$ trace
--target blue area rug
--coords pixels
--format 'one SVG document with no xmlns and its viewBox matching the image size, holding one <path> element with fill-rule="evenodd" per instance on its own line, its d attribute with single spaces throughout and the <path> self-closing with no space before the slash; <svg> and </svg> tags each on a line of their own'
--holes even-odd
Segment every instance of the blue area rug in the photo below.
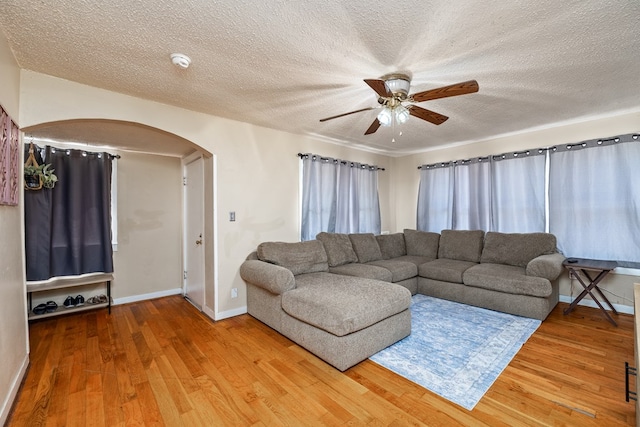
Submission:
<svg viewBox="0 0 640 427">
<path fill-rule="evenodd" d="M 412 297 L 412 332 L 410 336 L 372 356 L 371 360 L 447 399 L 471 411 L 526 341 L 540 325 L 540 321 L 430 297 L 418 294 Z"/>
</svg>

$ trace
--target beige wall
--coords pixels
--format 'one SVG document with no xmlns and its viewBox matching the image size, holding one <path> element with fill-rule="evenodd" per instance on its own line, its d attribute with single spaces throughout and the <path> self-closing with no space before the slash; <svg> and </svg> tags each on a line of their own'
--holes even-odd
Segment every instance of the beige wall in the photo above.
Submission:
<svg viewBox="0 0 640 427">
<path fill-rule="evenodd" d="M 111 293 L 115 300 L 126 300 L 149 294 L 160 294 L 182 288 L 182 252 L 181 248 L 182 208 L 181 162 L 179 158 L 124 152 L 120 152 L 121 157 L 117 162 L 118 187 L 117 192 L 118 214 L 118 246 L 114 256 L 115 278 Z"/>
<path fill-rule="evenodd" d="M 392 179 L 395 190 L 396 230 L 400 231 L 405 228 L 415 228 L 419 176 L 418 165 L 495 154 L 511 151 L 551 146 L 560 144 L 573 143 L 585 140 L 636 132 L 640 131 L 640 111 L 615 116 L 599 118 L 583 122 L 568 124 L 551 128 L 535 130 L 483 141 L 421 153 L 392 160 L 393 175 Z M 631 307 L 633 303 L 633 282 L 637 281 L 637 277 L 619 274 L 606 277 L 601 287 L 614 294 L 607 294 L 612 303 Z M 576 291 L 580 284 L 573 280 L 574 291 L 571 290 L 571 282 L 567 276 L 561 279 L 561 295 L 569 298 L 577 295 Z"/>
<path fill-rule="evenodd" d="M 393 227 L 387 194 L 390 187 L 389 158 L 305 137 L 181 109 L 83 85 L 29 71 L 22 70 L 21 87 L 21 111 L 25 127 L 52 121 L 86 118 L 93 118 L 131 121 L 158 128 L 189 140 L 214 154 L 216 160 L 215 183 L 215 197 L 217 201 L 217 221 L 212 225 L 217 241 L 217 269 L 218 297 L 212 302 L 208 289 L 205 308 L 224 316 L 242 312 L 246 304 L 245 286 L 238 274 L 238 268 L 247 255 L 263 240 L 295 241 L 299 239 L 298 197 L 299 163 L 297 152 L 308 152 L 379 165 L 388 171 L 380 173 L 380 183 L 382 226 L 385 231 Z M 135 259 L 118 260 L 118 268 L 128 271 L 135 270 Z M 158 274 L 174 274 L 157 263 Z M 236 211 L 236 222 L 228 222 L 229 211 Z M 231 299 L 231 288 L 238 288 L 238 298 Z M 207 257 L 207 263 L 215 262 L 212 255 Z M 116 279 L 121 279 L 116 270 Z"/>
<path fill-rule="evenodd" d="M 28 363 L 28 351 L 26 307 L 24 280 L 22 226 L 22 199 L 19 206 L 0 206 L 0 234 L 2 241 L 0 248 L 0 324 L 2 329 L 0 333 L 0 360 L 2 364 L 0 371 L 0 425 L 4 424 Z M 20 72 L 9 49 L 6 39 L 0 35 L 0 97 L 0 103 L 16 123 L 20 126 L 19 105 Z"/>
</svg>

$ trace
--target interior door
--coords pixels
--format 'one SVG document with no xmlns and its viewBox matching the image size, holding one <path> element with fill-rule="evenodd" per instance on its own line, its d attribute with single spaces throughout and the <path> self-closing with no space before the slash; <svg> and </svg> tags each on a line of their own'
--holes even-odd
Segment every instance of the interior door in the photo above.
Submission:
<svg viewBox="0 0 640 427">
<path fill-rule="evenodd" d="M 184 249 L 184 289 L 185 297 L 193 304 L 201 310 L 204 305 L 204 206 L 204 166 L 202 156 L 186 163 L 184 168 L 185 206 Z"/>
</svg>

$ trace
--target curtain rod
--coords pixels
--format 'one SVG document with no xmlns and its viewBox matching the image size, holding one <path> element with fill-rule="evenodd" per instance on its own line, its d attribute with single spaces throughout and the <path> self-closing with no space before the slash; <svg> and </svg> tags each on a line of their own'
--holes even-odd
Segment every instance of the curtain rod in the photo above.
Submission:
<svg viewBox="0 0 640 427">
<path fill-rule="evenodd" d="M 100 147 L 94 147 L 87 145 L 88 150 L 80 147 L 82 146 L 78 143 L 57 141 L 52 140 L 38 139 L 36 137 L 36 140 L 49 146 L 54 149 L 59 150 L 75 150 L 87 152 L 92 153 L 104 153 L 108 154 L 111 159 L 119 159 L 122 157 L 118 154 L 112 154 L 106 151 L 91 151 L 94 150 L 100 150 Z M 23 137 L 30 139 L 30 144 L 37 145 L 33 143 L 34 137 L 31 135 L 26 135 Z M 74 146 L 78 145 L 78 147 Z"/>
<path fill-rule="evenodd" d="M 570 150 L 575 147 L 583 148 L 587 148 L 590 141 L 593 146 L 600 146 L 604 144 L 614 144 L 620 142 L 621 138 L 626 140 L 623 142 L 631 142 L 631 140 L 638 140 L 640 137 L 640 133 L 633 133 L 620 136 L 596 139 L 570 144 L 547 147 L 527 150 L 505 153 L 497 155 L 492 155 L 470 159 L 440 162 L 418 166 L 417 169 L 427 169 L 440 167 L 444 167 L 450 165 L 462 165 L 470 163 L 476 158 L 479 163 L 490 159 L 495 161 L 504 160 L 508 158 L 516 158 L 523 155 L 528 156 L 532 154 L 541 154 L 548 151 L 552 152 Z"/>
<path fill-rule="evenodd" d="M 325 157 L 309 153 L 298 153 L 297 156 L 301 159 L 305 157 L 312 156 L 324 161 L 328 161 L 332 160 L 335 162 L 339 162 L 345 165 L 349 163 L 352 167 L 359 163 L 345 160 L 330 158 L 331 157 Z M 360 163 L 364 168 L 368 168 L 378 170 L 385 171 L 385 168 L 378 167 L 377 165 L 373 165 L 363 164 Z"/>
</svg>

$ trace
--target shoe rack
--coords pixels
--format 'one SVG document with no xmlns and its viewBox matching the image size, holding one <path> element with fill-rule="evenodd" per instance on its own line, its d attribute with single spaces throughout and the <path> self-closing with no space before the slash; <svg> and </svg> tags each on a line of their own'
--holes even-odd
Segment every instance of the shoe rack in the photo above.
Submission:
<svg viewBox="0 0 640 427">
<path fill-rule="evenodd" d="M 101 308 L 107 308 L 110 315 L 111 311 L 111 282 L 113 279 L 113 273 L 97 273 L 93 274 L 67 278 L 63 278 L 50 281 L 34 282 L 27 282 L 26 288 L 28 299 L 28 320 L 42 319 L 49 317 Z M 54 290 L 59 289 L 70 288 L 99 283 L 105 283 L 106 288 L 107 302 L 104 303 L 90 304 L 86 302 L 83 306 L 67 307 L 61 304 L 54 311 L 37 314 L 33 313 L 32 294 L 38 292 Z"/>
</svg>

